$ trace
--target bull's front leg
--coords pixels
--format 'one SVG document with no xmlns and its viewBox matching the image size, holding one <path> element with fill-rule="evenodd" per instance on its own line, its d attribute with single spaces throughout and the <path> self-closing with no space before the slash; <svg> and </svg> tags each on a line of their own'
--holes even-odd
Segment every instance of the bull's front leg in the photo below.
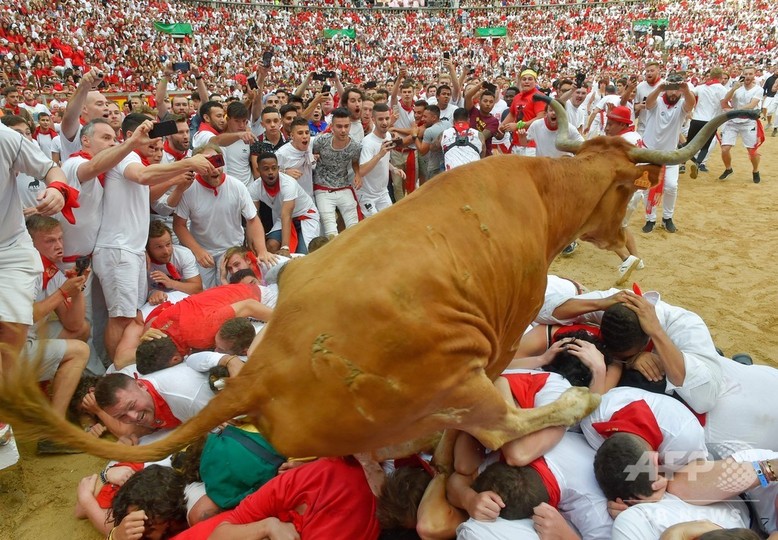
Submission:
<svg viewBox="0 0 778 540">
<path fill-rule="evenodd" d="M 493 395 L 483 396 L 483 408 L 479 413 L 492 418 L 463 429 L 475 437 L 486 447 L 495 450 L 508 442 L 548 427 L 557 426 L 571 426 L 590 413 L 599 405 L 600 395 L 591 393 L 587 388 L 574 387 L 567 390 L 553 403 L 540 407 L 529 409 L 520 409 L 505 402 L 497 390 L 492 385 Z"/>
</svg>

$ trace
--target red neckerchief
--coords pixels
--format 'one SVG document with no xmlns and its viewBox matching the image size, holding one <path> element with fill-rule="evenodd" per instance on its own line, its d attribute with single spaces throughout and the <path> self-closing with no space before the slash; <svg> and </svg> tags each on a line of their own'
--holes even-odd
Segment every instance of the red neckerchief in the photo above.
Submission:
<svg viewBox="0 0 778 540">
<path fill-rule="evenodd" d="M 215 187 L 209 184 L 204 180 L 202 178 L 199 174 L 196 175 L 196 179 L 198 183 L 207 189 L 213 192 L 214 196 L 218 196 L 218 189 L 224 182 L 226 178 L 226 174 L 223 173 L 220 180 L 219 185 Z"/>
<path fill-rule="evenodd" d="M 140 157 L 141 161 L 144 166 L 148 166 L 150 165 L 150 161 L 136 150 L 133 151 Z"/>
<path fill-rule="evenodd" d="M 508 380 L 512 395 L 518 403 L 519 407 L 523 409 L 535 408 L 535 400 L 536 396 L 546 383 L 550 373 L 514 373 L 502 375 Z"/>
<path fill-rule="evenodd" d="M 264 180 L 262 180 L 262 184 L 266 191 L 270 197 L 275 197 L 280 191 L 280 178 L 279 178 L 275 185 L 271 187 L 266 184 Z"/>
<path fill-rule="evenodd" d="M 219 135 L 220 134 L 214 127 L 207 123 L 204 122 L 200 124 L 198 131 L 199 132 L 206 131 L 211 133 L 215 135 Z"/>
<path fill-rule="evenodd" d="M 39 135 L 48 135 L 53 138 L 57 136 L 58 135 L 56 131 L 55 130 L 51 128 L 47 131 L 42 131 L 38 125 L 33 133 L 32 137 L 35 141 Z"/>
<path fill-rule="evenodd" d="M 30 107 L 31 107 L 35 108 L 33 107 L 37 106 L 38 102 L 35 100 L 33 100 L 32 103 L 29 103 L 25 102 L 26 105 Z"/>
<path fill-rule="evenodd" d="M 658 451 L 659 447 L 663 441 L 663 436 L 655 417 L 645 400 L 639 400 L 629 404 L 615 412 L 608 421 L 592 423 L 592 427 L 601 435 L 606 438 L 616 433 L 621 432 L 636 435 L 645 440 L 653 450 Z"/>
<path fill-rule="evenodd" d="M 186 152 L 179 152 L 172 148 L 170 144 L 169 140 L 166 140 L 163 145 L 163 150 L 172 156 L 176 161 L 180 161 L 186 157 Z"/>
<path fill-rule="evenodd" d="M 549 496 L 549 500 L 548 504 L 555 508 L 558 508 L 561 497 L 561 490 L 558 482 L 543 456 L 528 464 L 528 466 L 535 470 L 540 476 Z"/>
<path fill-rule="evenodd" d="M 76 221 L 73 209 L 80 207 L 80 203 L 78 201 L 79 191 L 63 182 L 55 181 L 49 184 L 48 188 L 55 189 L 60 192 L 64 200 L 64 205 L 60 212 L 69 223 L 74 225 Z"/>
<path fill-rule="evenodd" d="M 411 113 L 413 109 L 413 101 L 411 101 L 411 105 L 407 107 L 403 104 L 402 99 L 399 103 L 402 109 L 406 111 L 406 113 Z"/>
<path fill-rule="evenodd" d="M 249 251 L 245 256 L 248 261 L 251 267 L 252 271 L 258 279 L 262 279 L 262 274 L 259 265 L 258 260 L 256 256 L 253 252 Z"/>
<path fill-rule="evenodd" d="M 93 156 L 89 153 L 85 151 L 81 150 L 80 152 L 73 153 L 68 157 L 81 157 L 87 160 L 91 160 Z M 106 177 L 106 173 L 102 173 L 97 175 L 97 177 L 102 187 L 104 187 Z"/>
<path fill-rule="evenodd" d="M 14 108 L 9 109 L 12 111 L 14 115 L 20 115 L 20 105 L 19 107 L 18 105 Z"/>
<path fill-rule="evenodd" d="M 720 79 L 713 79 L 711 80 L 706 82 L 705 85 L 710 86 L 716 84 L 720 84 Z"/>
<path fill-rule="evenodd" d="M 635 131 L 634 130 L 634 125 L 631 125 L 629 126 L 617 134 L 617 136 L 620 136 L 627 133 Z"/>
<path fill-rule="evenodd" d="M 167 429 L 174 428 L 180 425 L 181 421 L 174 416 L 169 406 L 163 398 L 149 381 L 138 378 L 136 373 L 136 381 L 145 388 L 151 397 L 154 405 L 155 425 L 156 429 Z"/>
<path fill-rule="evenodd" d="M 41 259 L 43 263 L 44 270 L 43 271 L 43 291 L 46 291 L 48 285 L 51 280 L 59 271 L 59 270 L 55 263 L 46 258 L 45 256 L 41 255 Z"/>
<path fill-rule="evenodd" d="M 173 264 L 171 258 L 171 261 L 167 263 L 163 263 L 156 260 L 150 257 L 152 263 L 159 266 L 165 266 L 167 272 L 169 276 L 174 280 L 179 281 L 182 279 L 181 275 Z"/>
<path fill-rule="evenodd" d="M 85 126 L 87 123 L 83 118 L 79 116 L 79 122 L 81 126 Z"/>
<path fill-rule="evenodd" d="M 544 117 L 544 121 L 546 128 L 550 131 L 557 131 L 558 127 L 558 124 L 557 127 L 552 128 L 549 121 L 548 116 L 546 116 Z"/>
<path fill-rule="evenodd" d="M 653 88 L 655 86 L 661 81 L 661 77 L 660 79 L 657 79 L 655 83 L 649 83 L 646 79 L 645 81 L 649 86 Z"/>
</svg>

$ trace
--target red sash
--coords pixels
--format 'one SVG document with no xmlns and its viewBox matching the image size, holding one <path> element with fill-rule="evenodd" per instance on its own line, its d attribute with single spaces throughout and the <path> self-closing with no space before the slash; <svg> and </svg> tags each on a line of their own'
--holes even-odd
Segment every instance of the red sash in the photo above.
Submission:
<svg viewBox="0 0 778 540">
<path fill-rule="evenodd" d="M 83 150 L 72 154 L 71 153 L 70 157 L 81 157 L 87 160 L 90 160 L 94 157 L 89 153 Z M 98 180 L 103 188 L 105 184 L 106 173 L 102 173 L 97 175 Z"/>
<path fill-rule="evenodd" d="M 536 396 L 546 383 L 550 373 L 540 373 L 536 374 L 530 373 L 515 373 L 513 374 L 505 374 L 503 375 L 507 380 L 510 386 L 511 392 L 521 408 L 526 409 L 534 408 Z"/>
<path fill-rule="evenodd" d="M 666 171 L 666 165 L 663 165 L 660 171 L 658 184 L 649 190 L 646 205 L 646 214 L 650 214 L 653 209 L 661 203 Z"/>
<path fill-rule="evenodd" d="M 561 490 L 556 478 L 550 469 L 546 461 L 542 456 L 528 464 L 528 466 L 535 470 L 540 476 L 543 483 L 546 488 L 549 495 L 549 502 L 548 504 L 555 508 L 558 508 L 561 497 Z"/>
<path fill-rule="evenodd" d="M 406 161 L 406 168 L 405 190 L 406 194 L 413 192 L 416 188 L 416 154 L 415 149 L 406 148 L 401 151 L 408 154 Z"/>
<path fill-rule="evenodd" d="M 164 399 L 149 381 L 138 378 L 136 374 L 136 381 L 143 386 L 150 395 L 154 403 L 155 417 L 155 426 L 159 429 L 167 429 L 174 428 L 180 425 L 181 421 L 175 417 Z"/>
<path fill-rule="evenodd" d="M 616 433 L 621 432 L 636 435 L 644 439 L 654 451 L 658 451 L 659 447 L 663 441 L 663 436 L 655 417 L 645 400 L 641 400 L 630 403 L 614 413 L 608 421 L 592 423 L 592 427 L 601 435 L 606 438 Z"/>
</svg>

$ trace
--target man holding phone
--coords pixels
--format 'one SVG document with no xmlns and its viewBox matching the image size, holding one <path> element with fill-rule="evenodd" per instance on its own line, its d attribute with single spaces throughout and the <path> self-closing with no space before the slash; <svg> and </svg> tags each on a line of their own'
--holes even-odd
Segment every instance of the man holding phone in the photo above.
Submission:
<svg viewBox="0 0 778 540">
<path fill-rule="evenodd" d="M 693 110 L 695 99 L 689 85 L 678 75 L 671 75 L 667 81 L 657 85 L 647 97 L 645 106 L 646 112 L 646 120 L 643 141 L 647 148 L 654 150 L 675 150 L 678 145 L 682 127 L 688 114 Z M 646 222 L 642 231 L 649 234 L 654 228 L 656 221 L 656 207 L 661 197 L 663 209 L 663 226 L 668 233 L 676 233 L 676 227 L 673 218 L 678 189 L 679 165 L 664 165 L 664 180 L 649 191 L 648 200 L 646 204 Z"/>
<path fill-rule="evenodd" d="M 468 112 L 469 116 L 470 127 L 482 133 L 485 146 L 485 156 L 492 156 L 492 145 L 493 137 L 499 133 L 499 121 L 491 114 L 495 103 L 495 99 L 496 85 L 485 81 L 479 85 L 471 85 L 465 92 L 465 108 Z M 474 105 L 477 101 L 478 106 Z"/>
<path fill-rule="evenodd" d="M 391 206 L 392 202 L 387 187 L 387 179 L 391 170 L 403 180 L 406 173 L 390 164 L 390 153 L 394 146 L 391 136 L 388 131 L 391 123 L 391 113 L 387 104 L 381 103 L 373 106 L 373 116 L 374 130 L 363 139 L 360 157 L 359 171 L 364 183 L 357 191 L 358 201 L 363 215 L 369 216 Z"/>
<path fill-rule="evenodd" d="M 221 258 L 229 247 L 243 244 L 244 237 L 261 262 L 272 265 L 277 258 L 266 250 L 265 232 L 247 187 L 237 179 L 224 173 L 224 162 L 221 148 L 211 143 L 195 149 L 193 158 L 203 159 L 210 165 L 209 170 L 198 172 L 195 183 L 185 192 L 175 211 L 173 222 L 173 228 L 181 243 L 194 253 L 205 289 L 219 285 L 219 271 Z M 241 216 L 246 222 L 245 234 L 241 222 Z"/>
<path fill-rule="evenodd" d="M 722 128 L 721 143 L 721 154 L 725 170 L 718 179 L 724 180 L 734 172 L 731 166 L 731 149 L 739 136 L 748 152 L 752 167 L 752 179 L 754 183 L 760 183 L 761 179 L 759 171 L 760 157 L 758 149 L 764 139 L 764 134 L 758 121 L 746 118 L 738 118 L 727 121 Z M 755 68 L 751 66 L 746 66 L 741 77 L 732 87 L 721 101 L 722 108 L 726 111 L 733 109 L 758 109 L 763 90 L 755 81 Z"/>
<path fill-rule="evenodd" d="M 59 222 L 53 218 L 35 214 L 28 219 L 27 228 L 43 263 L 43 272 L 37 277 L 35 289 L 36 298 L 33 306 L 34 324 L 29 331 L 24 355 L 31 360 L 40 359 L 41 365 L 40 381 L 52 381 L 52 408 L 61 416 L 65 416 L 71 398 L 78 384 L 91 352 L 86 342 L 90 334 L 90 326 L 85 317 L 85 305 L 83 292 L 89 272 L 87 268 L 80 276 L 74 268 L 62 274 L 57 265 L 62 263 L 63 251 L 63 232 Z M 57 448 L 49 441 L 41 441 L 38 446 L 39 452 L 56 453 L 64 448 Z M 47 320 L 52 313 L 56 313 L 57 321 Z"/>
<path fill-rule="evenodd" d="M 93 269 L 100 281 L 109 315 L 105 333 L 105 342 L 108 355 L 112 360 L 125 328 L 139 314 L 138 309 L 146 302 L 147 290 L 145 248 L 150 217 L 150 187 L 190 171 L 205 174 L 211 173 L 215 168 L 203 157 L 197 156 L 169 164 L 150 164 L 149 159 L 157 145 L 155 140 L 153 144 L 144 145 L 131 152 L 106 174 L 103 202 L 103 212 L 93 257 Z M 151 131 L 154 124 L 143 115 L 132 113 L 123 120 L 122 130 L 126 139 L 130 139 L 137 130 L 141 130 L 141 137 Z"/>
</svg>

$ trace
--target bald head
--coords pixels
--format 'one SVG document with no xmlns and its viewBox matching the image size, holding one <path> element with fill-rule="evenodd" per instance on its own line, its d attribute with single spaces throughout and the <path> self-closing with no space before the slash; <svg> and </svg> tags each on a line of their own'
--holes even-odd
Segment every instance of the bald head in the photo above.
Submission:
<svg viewBox="0 0 778 540">
<path fill-rule="evenodd" d="M 108 99 L 98 91 L 90 91 L 87 96 L 86 102 L 82 110 L 81 117 L 87 122 L 88 122 L 96 118 L 108 118 L 110 114 L 110 110 L 108 104 Z"/>
</svg>

